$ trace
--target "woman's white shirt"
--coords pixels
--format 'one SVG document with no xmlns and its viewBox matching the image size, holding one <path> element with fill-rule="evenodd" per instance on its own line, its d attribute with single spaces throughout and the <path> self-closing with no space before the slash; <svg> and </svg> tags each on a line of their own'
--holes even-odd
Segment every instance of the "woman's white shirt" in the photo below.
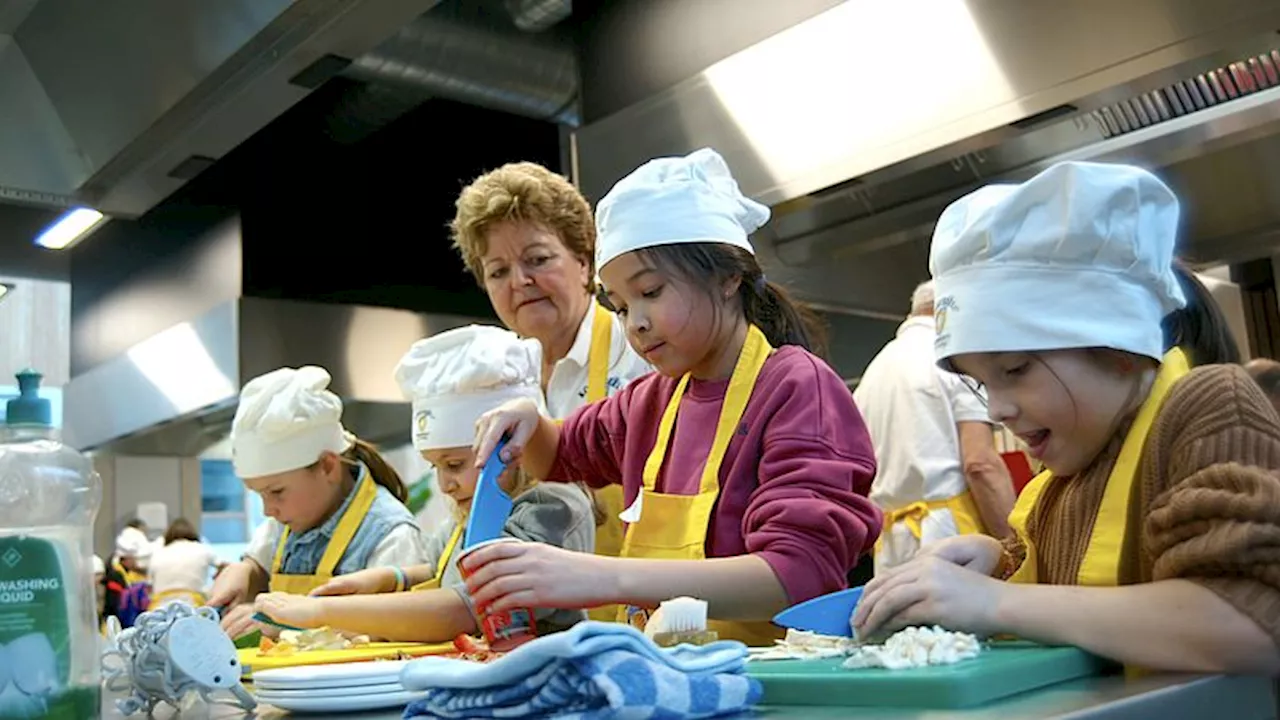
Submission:
<svg viewBox="0 0 1280 720">
<path fill-rule="evenodd" d="M 557 419 L 564 419 L 576 409 L 586 404 L 589 370 L 588 363 L 596 314 L 592 305 L 585 314 L 569 352 L 553 368 L 546 390 L 547 407 L 551 417 Z M 608 312 L 612 326 L 610 344 L 609 365 L 606 384 L 606 394 L 612 396 L 636 378 L 652 372 L 653 368 L 633 350 L 627 341 L 624 323 L 616 313 Z"/>
<path fill-rule="evenodd" d="M 211 547 L 201 542 L 179 539 L 157 549 L 151 557 L 148 572 L 153 596 L 169 591 L 184 590 L 203 592 L 209 583 L 210 573 L 218 564 L 218 557 Z"/>
</svg>

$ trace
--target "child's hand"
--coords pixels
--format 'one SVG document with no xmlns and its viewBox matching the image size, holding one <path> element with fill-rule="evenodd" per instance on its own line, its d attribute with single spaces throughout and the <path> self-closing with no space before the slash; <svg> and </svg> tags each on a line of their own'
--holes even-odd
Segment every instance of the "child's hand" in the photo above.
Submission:
<svg viewBox="0 0 1280 720">
<path fill-rule="evenodd" d="M 579 609 L 595 607 L 616 601 L 616 583 L 610 573 L 611 567 L 606 558 L 590 554 L 575 552 L 540 543 L 522 542 L 518 543 L 501 543 L 482 548 L 467 556 L 463 562 L 470 575 L 465 582 L 477 609 L 508 610 L 516 607 Z"/>
<path fill-rule="evenodd" d="M 909 626 L 938 625 L 949 630 L 974 633 L 982 637 L 1001 630 L 995 624 L 996 609 L 1004 593 L 1008 592 L 1008 584 L 932 554 L 925 554 L 887 572 L 868 583 L 852 620 L 859 638 L 869 638 L 886 635 Z"/>
<path fill-rule="evenodd" d="M 241 561 L 230 565 L 215 578 L 214 586 L 209 595 L 207 606 L 226 609 L 247 601 L 248 590 L 251 583 L 252 570 L 247 562 Z"/>
<path fill-rule="evenodd" d="M 259 595 L 255 600 L 254 609 L 281 623 L 303 628 L 312 628 L 324 625 L 322 610 L 324 600 L 313 597 L 272 592 Z"/>
<path fill-rule="evenodd" d="M 311 591 L 309 595 L 318 596 L 389 593 L 395 590 L 396 578 L 394 571 L 388 567 L 376 567 L 338 576 Z"/>
<path fill-rule="evenodd" d="M 994 571 L 1004 550 L 1000 541 L 990 536 L 979 534 L 970 534 L 950 537 L 937 542 L 931 543 L 922 547 L 920 554 L 936 557 L 985 575 L 990 576 Z"/>
<path fill-rule="evenodd" d="M 540 415 L 536 403 L 526 398 L 510 401 L 482 415 L 476 424 L 475 456 L 476 467 L 483 467 L 500 440 L 505 436 L 510 436 L 503 453 L 503 462 L 510 464 L 518 460 L 525 446 L 537 428 Z"/>
<path fill-rule="evenodd" d="M 252 617 L 254 610 L 253 603 L 243 603 L 222 612 L 220 624 L 223 630 L 228 636 L 234 640 L 262 628 Z"/>
</svg>

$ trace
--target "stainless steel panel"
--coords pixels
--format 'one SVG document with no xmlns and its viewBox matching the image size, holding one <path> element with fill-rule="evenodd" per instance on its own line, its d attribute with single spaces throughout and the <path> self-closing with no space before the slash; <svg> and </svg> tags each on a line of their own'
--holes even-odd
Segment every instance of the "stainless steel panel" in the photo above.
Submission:
<svg viewBox="0 0 1280 720">
<path fill-rule="evenodd" d="M 90 167 L 80 152 L 19 46 L 8 35 L 0 35 L 0 159 L 0 198 L 41 205 L 66 206 L 71 202 L 69 191 L 84 182 L 90 176 Z"/>
<path fill-rule="evenodd" d="M 83 450 L 100 449 L 112 441 L 233 403 L 239 392 L 238 302 L 231 300 L 188 322 L 180 323 L 134 346 L 121 356 L 74 378 L 64 389 L 64 437 L 67 443 Z"/>
<path fill-rule="evenodd" d="M 1280 23 L 1280 6 L 1267 0 L 1203 3 L 1192 0 L 1133 0 L 1122 4 L 1091 0 L 1064 3 L 1053 0 L 900 0 L 890 3 L 854 0 L 832 9 L 721 62 L 671 90 L 579 131 L 581 182 L 586 193 L 598 198 L 613 182 L 649 158 L 713 146 L 727 156 L 746 193 L 772 205 L 907 161 L 922 168 L 1007 139 L 1009 124 L 1200 57 Z"/>
<path fill-rule="evenodd" d="M 94 0 L 45 0 L 29 15 L 16 36 L 66 126 L 95 170 L 99 169 L 235 55 L 293 4 L 288 0 L 138 0 L 126 9 Z"/>
<path fill-rule="evenodd" d="M 481 320 L 451 315 L 424 315 L 395 309 L 247 298 L 240 298 L 222 304 L 191 321 L 179 323 L 131 347 L 120 356 L 73 378 L 64 394 L 64 432 L 67 442 L 78 448 L 136 455 L 195 456 L 227 436 L 242 386 L 256 376 L 282 367 L 323 366 L 333 375 L 331 389 L 344 400 L 344 425 L 362 438 L 385 446 L 408 442 L 410 410 L 393 379 L 394 366 L 413 342 L 432 334 Z"/>
<path fill-rule="evenodd" d="M 310 364 L 326 367 L 333 377 L 332 391 L 343 397 L 368 402 L 402 403 L 403 398 L 393 376 L 394 366 L 415 341 L 449 329 L 483 321 L 467 317 L 438 314 L 426 315 L 398 309 L 251 298 L 242 298 L 241 305 L 240 361 L 243 381 L 283 366 Z"/>
<path fill-rule="evenodd" d="M 139 0 L 125 12 L 113 5 L 85 0 L 45 0 L 33 6 L 17 28 L 16 40 L 31 68 L 24 74 L 0 65 L 0 92 L 21 92 L 17 98 L 0 97 L 0 150 L 7 161 L 0 168 L 0 197 L 51 206 L 85 202 L 115 216 L 138 216 L 183 185 L 168 173 L 192 155 L 220 158 L 306 95 L 307 89 L 290 84 L 290 79 L 326 53 L 356 58 L 436 4 L 438 0 Z M 7 79 L 34 75 L 39 93 Z M 60 143 L 45 138 L 50 132 L 66 135 Z M 25 144 L 24 152 L 10 155 L 7 149 Z"/>
<path fill-rule="evenodd" d="M 12 35 L 21 25 L 40 0 L 5 0 L 0 3 L 0 35 Z"/>
</svg>

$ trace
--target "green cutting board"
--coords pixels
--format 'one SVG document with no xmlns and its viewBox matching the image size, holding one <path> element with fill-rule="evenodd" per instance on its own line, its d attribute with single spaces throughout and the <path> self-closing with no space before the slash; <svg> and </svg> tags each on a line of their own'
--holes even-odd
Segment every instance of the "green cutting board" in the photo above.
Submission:
<svg viewBox="0 0 1280 720">
<path fill-rule="evenodd" d="M 953 665 L 901 670 L 841 668 L 844 659 L 755 661 L 748 664 L 747 673 L 762 682 L 764 692 L 763 703 L 771 705 L 799 705 L 901 707 L 940 709 L 972 707 L 1021 693 L 1083 677 L 1102 674 L 1117 668 L 1113 663 L 1073 647 L 1050 647 L 1015 641 L 992 644 L 976 657 Z"/>
</svg>

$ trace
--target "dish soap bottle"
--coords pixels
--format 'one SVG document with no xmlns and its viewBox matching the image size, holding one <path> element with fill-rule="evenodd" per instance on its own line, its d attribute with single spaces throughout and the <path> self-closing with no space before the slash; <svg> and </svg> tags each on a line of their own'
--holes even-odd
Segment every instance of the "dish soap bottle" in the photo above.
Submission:
<svg viewBox="0 0 1280 720">
<path fill-rule="evenodd" d="M 37 396 L 42 376 L 31 369 L 17 373 L 20 396 L 7 402 L 5 421 L 0 428 L 0 718 L 42 718 L 76 720 L 99 715 L 99 639 L 96 592 L 93 587 L 92 538 L 94 520 L 100 501 L 100 480 L 87 457 L 60 442 L 58 431 L 52 427 L 50 402 Z"/>
</svg>

